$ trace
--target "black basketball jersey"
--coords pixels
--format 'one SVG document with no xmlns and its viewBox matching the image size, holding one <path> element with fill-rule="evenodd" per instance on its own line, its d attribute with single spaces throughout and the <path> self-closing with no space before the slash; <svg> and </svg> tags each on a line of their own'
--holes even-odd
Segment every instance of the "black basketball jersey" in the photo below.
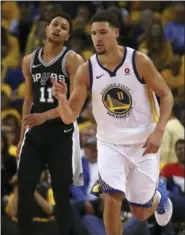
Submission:
<svg viewBox="0 0 185 235">
<path fill-rule="evenodd" d="M 69 98 L 70 90 L 70 81 L 67 73 L 65 69 L 65 63 L 67 55 L 72 51 L 68 49 L 68 48 L 64 46 L 60 53 L 51 61 L 47 64 L 44 60 L 43 62 L 42 56 L 43 48 L 40 48 L 34 51 L 32 55 L 32 59 L 30 64 L 30 68 L 32 79 L 33 99 L 33 103 L 31 111 L 31 113 L 38 113 L 45 112 L 51 109 L 56 108 L 58 104 L 58 100 L 54 97 L 52 95 L 52 88 L 51 77 L 55 79 L 59 82 L 60 81 L 64 81 L 66 84 L 68 89 L 67 98 Z M 58 122 L 62 123 L 61 118 L 57 118 L 53 120 L 50 121 L 54 122 Z"/>
</svg>

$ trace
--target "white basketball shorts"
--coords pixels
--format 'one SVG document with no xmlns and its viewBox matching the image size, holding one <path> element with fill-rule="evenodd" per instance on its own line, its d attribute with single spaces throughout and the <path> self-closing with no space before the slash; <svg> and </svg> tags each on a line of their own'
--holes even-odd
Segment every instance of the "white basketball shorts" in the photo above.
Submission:
<svg viewBox="0 0 185 235">
<path fill-rule="evenodd" d="M 144 148 L 142 148 L 143 144 L 127 145 L 119 145 L 109 144 L 98 140 L 98 168 L 100 179 L 100 184 L 103 192 L 118 191 L 124 193 L 126 198 L 131 204 L 135 204 L 139 206 L 145 206 L 154 196 L 158 181 L 160 169 L 159 165 L 160 163 L 160 159 L 159 152 L 155 154 L 148 154 L 143 157 Z"/>
</svg>

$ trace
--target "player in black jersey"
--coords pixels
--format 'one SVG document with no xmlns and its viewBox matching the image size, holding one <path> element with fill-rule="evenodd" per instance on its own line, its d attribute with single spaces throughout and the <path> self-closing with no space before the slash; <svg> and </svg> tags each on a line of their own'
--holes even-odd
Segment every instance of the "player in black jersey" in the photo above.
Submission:
<svg viewBox="0 0 185 235">
<path fill-rule="evenodd" d="M 72 181 L 73 175 L 72 162 L 72 158 L 75 130 L 73 122 L 68 125 L 64 124 L 61 119 L 57 110 L 58 102 L 56 98 L 52 96 L 51 87 L 52 87 L 51 78 L 65 82 L 68 88 L 68 99 L 73 85 L 73 79 L 78 67 L 84 62 L 81 56 L 70 50 L 64 46 L 64 42 L 68 40 L 71 32 L 71 21 L 67 15 L 63 14 L 52 19 L 49 23 L 46 29 L 46 42 L 43 48 L 39 48 L 32 53 L 24 57 L 22 65 L 22 70 L 25 78 L 26 88 L 23 110 L 23 121 L 19 146 L 18 148 L 20 159 L 18 173 L 19 186 L 18 207 L 18 220 L 20 231 L 20 235 L 31 235 L 32 209 L 33 197 L 36 185 L 38 183 L 42 169 L 47 164 L 51 174 L 52 186 L 56 203 L 56 215 L 61 235 L 66 235 L 70 234 L 70 226 L 71 222 L 70 213 L 70 205 L 68 195 L 68 188 Z"/>
</svg>

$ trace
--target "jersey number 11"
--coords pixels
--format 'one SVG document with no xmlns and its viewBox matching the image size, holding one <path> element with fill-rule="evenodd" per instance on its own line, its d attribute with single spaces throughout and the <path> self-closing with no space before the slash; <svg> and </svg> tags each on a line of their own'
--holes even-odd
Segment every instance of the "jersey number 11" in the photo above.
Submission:
<svg viewBox="0 0 185 235">
<path fill-rule="evenodd" d="M 53 97 L 52 96 L 52 89 L 50 88 L 41 87 L 40 90 L 40 102 L 45 103 L 45 102 L 49 103 L 53 103 L 54 101 Z"/>
</svg>

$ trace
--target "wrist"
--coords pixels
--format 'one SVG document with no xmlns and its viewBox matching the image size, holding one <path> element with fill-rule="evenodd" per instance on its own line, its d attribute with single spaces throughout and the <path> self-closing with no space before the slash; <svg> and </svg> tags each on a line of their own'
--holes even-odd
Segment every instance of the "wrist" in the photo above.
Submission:
<svg viewBox="0 0 185 235">
<path fill-rule="evenodd" d="M 50 119 L 49 112 L 47 111 L 41 114 L 43 116 L 44 120 L 44 122 L 48 121 Z"/>
<path fill-rule="evenodd" d="M 155 131 L 160 134 L 163 135 L 165 130 L 165 128 L 160 126 L 156 126 Z"/>
</svg>

